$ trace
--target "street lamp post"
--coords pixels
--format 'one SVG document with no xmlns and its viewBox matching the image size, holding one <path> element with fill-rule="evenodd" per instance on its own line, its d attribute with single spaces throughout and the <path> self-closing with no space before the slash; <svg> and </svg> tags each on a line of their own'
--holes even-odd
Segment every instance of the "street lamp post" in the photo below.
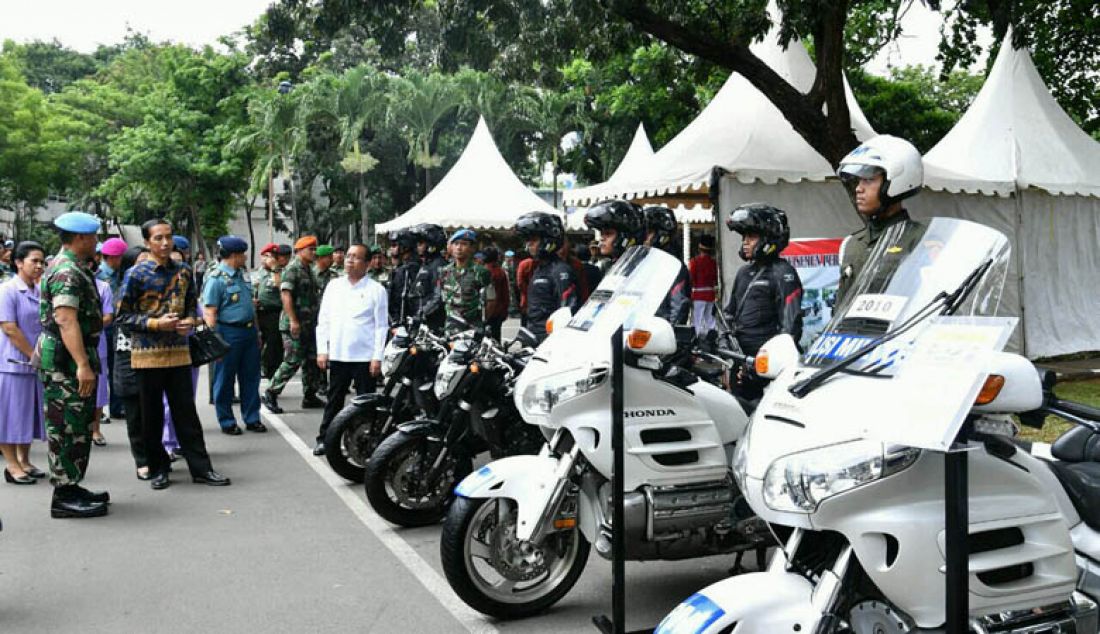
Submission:
<svg viewBox="0 0 1100 634">
<path fill-rule="evenodd" d="M 274 208 L 273 199 L 274 195 L 273 178 L 273 174 L 269 171 L 268 193 L 267 197 L 268 205 L 269 237 L 269 242 L 274 243 Z M 286 95 L 293 89 L 293 85 L 290 81 L 284 80 L 279 83 L 277 90 L 280 95 Z"/>
</svg>

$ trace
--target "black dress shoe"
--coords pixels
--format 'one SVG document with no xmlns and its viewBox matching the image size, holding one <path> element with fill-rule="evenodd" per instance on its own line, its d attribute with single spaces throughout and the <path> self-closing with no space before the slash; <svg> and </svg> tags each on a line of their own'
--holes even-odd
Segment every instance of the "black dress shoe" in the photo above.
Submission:
<svg viewBox="0 0 1100 634">
<path fill-rule="evenodd" d="M 304 409 L 317 409 L 324 408 L 326 404 L 325 401 L 317 397 L 312 397 L 308 398 L 304 398 L 301 403 L 301 407 Z"/>
<path fill-rule="evenodd" d="M 143 475 L 140 471 L 136 471 L 136 479 L 143 481 L 148 481 L 152 479 L 153 475 L 147 470 Z"/>
<path fill-rule="evenodd" d="M 264 433 L 268 431 L 267 427 L 261 422 L 250 424 L 246 424 L 245 428 L 249 431 L 259 433 Z"/>
<path fill-rule="evenodd" d="M 105 504 L 110 502 L 110 496 L 108 491 L 99 491 L 93 492 L 78 485 L 74 485 L 76 489 L 76 494 L 86 500 L 103 503 Z"/>
<path fill-rule="evenodd" d="M 318 442 L 314 447 L 312 452 L 314 456 L 321 456 L 325 454 L 326 450 L 325 443 L 323 442 Z"/>
<path fill-rule="evenodd" d="M 107 503 L 88 500 L 79 495 L 78 488 L 73 485 L 55 487 L 51 507 L 51 518 L 85 518 L 102 516 L 108 513 Z"/>
<path fill-rule="evenodd" d="M 205 484 L 209 486 L 227 486 L 231 484 L 231 480 L 212 469 L 204 473 L 197 475 L 193 475 L 192 479 L 194 483 Z"/>
<path fill-rule="evenodd" d="M 235 424 L 229 427 L 222 427 L 221 430 L 224 434 L 233 436 L 242 435 L 243 433 L 238 425 Z"/>
<path fill-rule="evenodd" d="M 32 467 L 32 468 L 25 470 L 26 474 L 33 478 L 37 479 L 41 479 L 45 478 L 47 474 L 43 471 L 36 467 Z"/>
<path fill-rule="evenodd" d="M 167 471 L 162 471 L 153 477 L 149 484 L 153 490 L 162 490 L 167 488 L 170 484 L 169 475 Z"/>
<path fill-rule="evenodd" d="M 284 412 L 284 411 L 278 404 L 276 395 L 270 390 L 266 390 L 260 399 L 263 406 L 273 413 L 280 414 Z"/>
<path fill-rule="evenodd" d="M 18 478 L 14 476 L 5 468 L 4 471 L 4 478 L 7 483 L 19 485 L 32 485 L 37 483 L 37 479 L 26 473 L 22 476 Z"/>
</svg>

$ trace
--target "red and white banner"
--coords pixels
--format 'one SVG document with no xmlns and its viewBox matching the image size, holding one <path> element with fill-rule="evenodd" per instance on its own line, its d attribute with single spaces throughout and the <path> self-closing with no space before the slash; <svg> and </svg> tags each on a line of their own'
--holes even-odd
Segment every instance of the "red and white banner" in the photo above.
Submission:
<svg viewBox="0 0 1100 634">
<path fill-rule="evenodd" d="M 803 350 L 807 349 L 831 318 L 839 281 L 839 250 L 843 239 L 839 238 L 831 239 L 805 239 L 793 240 L 780 255 L 796 268 L 803 286 L 802 306 L 803 310 L 803 335 L 800 344 Z"/>
</svg>

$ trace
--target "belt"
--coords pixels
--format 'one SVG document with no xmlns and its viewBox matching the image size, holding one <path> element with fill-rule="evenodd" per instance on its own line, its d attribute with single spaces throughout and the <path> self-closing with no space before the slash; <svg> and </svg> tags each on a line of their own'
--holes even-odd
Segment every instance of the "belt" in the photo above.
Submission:
<svg viewBox="0 0 1100 634">
<path fill-rule="evenodd" d="M 266 314 L 277 313 L 281 312 L 282 308 L 280 307 L 276 308 L 272 307 L 261 307 L 256 308 L 256 312 L 259 314 Z"/>
<path fill-rule="evenodd" d="M 217 321 L 218 325 L 242 328 L 252 328 L 254 324 L 254 321 L 249 321 L 237 322 Z"/>
</svg>

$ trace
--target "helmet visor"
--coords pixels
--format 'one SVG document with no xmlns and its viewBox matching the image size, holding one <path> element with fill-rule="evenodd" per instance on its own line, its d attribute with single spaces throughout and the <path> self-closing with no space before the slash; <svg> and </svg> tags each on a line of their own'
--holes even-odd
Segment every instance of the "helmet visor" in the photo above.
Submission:
<svg viewBox="0 0 1100 634">
<path fill-rule="evenodd" d="M 852 163 L 841 165 L 838 171 L 838 175 L 843 178 L 867 179 L 872 178 L 877 174 L 883 174 L 884 170 L 881 167 L 863 164 Z"/>
</svg>

